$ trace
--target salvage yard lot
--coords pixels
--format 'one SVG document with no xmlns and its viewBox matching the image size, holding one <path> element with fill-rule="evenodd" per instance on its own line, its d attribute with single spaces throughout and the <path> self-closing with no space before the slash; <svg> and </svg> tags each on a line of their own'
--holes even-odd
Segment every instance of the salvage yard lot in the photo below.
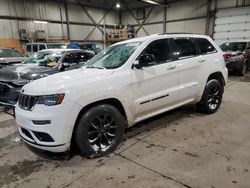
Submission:
<svg viewBox="0 0 250 188">
<path fill-rule="evenodd" d="M 217 113 L 210 115 L 205 115 L 197 112 L 193 106 L 189 105 L 142 122 L 127 130 L 127 132 L 121 146 L 113 153 L 106 157 L 95 159 L 86 159 L 76 155 L 71 155 L 67 154 L 58 156 L 54 156 L 47 154 L 39 153 L 39 155 L 33 153 L 22 143 L 18 137 L 14 119 L 9 115 L 2 113 L 0 115 L 0 187 L 43 187 L 47 188 L 52 187 L 144 187 L 227 187 L 250 187 L 250 160 L 249 156 L 250 150 L 250 74 L 243 78 L 237 77 L 231 77 L 226 88 L 222 105 Z"/>
</svg>

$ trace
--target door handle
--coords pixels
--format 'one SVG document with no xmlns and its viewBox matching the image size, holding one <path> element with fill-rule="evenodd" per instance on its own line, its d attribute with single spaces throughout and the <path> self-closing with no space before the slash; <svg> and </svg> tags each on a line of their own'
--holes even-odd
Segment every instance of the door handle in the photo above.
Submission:
<svg viewBox="0 0 250 188">
<path fill-rule="evenodd" d="M 197 62 L 201 63 L 205 62 L 205 59 L 201 59 L 203 60 L 200 60 Z"/>
</svg>

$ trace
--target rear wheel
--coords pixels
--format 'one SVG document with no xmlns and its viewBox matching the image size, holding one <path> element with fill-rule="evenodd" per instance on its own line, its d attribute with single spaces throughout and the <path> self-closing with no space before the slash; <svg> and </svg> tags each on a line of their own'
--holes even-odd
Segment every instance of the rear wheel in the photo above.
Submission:
<svg viewBox="0 0 250 188">
<path fill-rule="evenodd" d="M 212 79 L 207 82 L 201 101 L 197 104 L 198 109 L 202 112 L 209 114 L 215 113 L 218 109 L 220 106 L 222 100 L 223 90 L 222 86 L 223 87 L 219 81 L 215 79 Z"/>
<path fill-rule="evenodd" d="M 125 122 L 124 118 L 119 111 L 114 107 L 110 105 L 104 104 L 93 107 L 81 116 L 76 128 L 74 136 L 76 144 L 81 154 L 88 157 L 92 158 L 99 157 L 103 156 L 115 150 L 120 143 L 122 139 L 124 131 L 125 126 Z"/>
</svg>

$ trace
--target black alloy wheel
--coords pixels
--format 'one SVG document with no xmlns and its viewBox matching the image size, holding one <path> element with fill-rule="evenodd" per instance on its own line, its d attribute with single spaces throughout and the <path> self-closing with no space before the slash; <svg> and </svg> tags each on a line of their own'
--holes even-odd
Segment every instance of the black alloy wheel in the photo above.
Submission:
<svg viewBox="0 0 250 188">
<path fill-rule="evenodd" d="M 111 105 L 105 104 L 100 104 L 102 105 L 95 106 L 91 108 L 86 112 L 82 114 L 76 126 L 73 137 L 77 147 L 80 152 L 80 154 L 86 156 L 90 158 L 94 158 L 99 157 L 106 155 L 115 150 L 122 140 L 123 135 L 126 122 L 124 118 L 118 109 Z"/>
<path fill-rule="evenodd" d="M 223 87 L 219 81 L 215 79 L 212 79 L 207 82 L 203 95 L 201 101 L 198 103 L 197 104 L 198 109 L 202 112 L 209 114 L 215 113 L 221 105 L 223 93 Z"/>
<path fill-rule="evenodd" d="M 104 152 L 110 148 L 108 147 L 111 147 L 115 141 L 115 139 L 117 136 L 119 132 L 117 123 L 113 116 L 107 113 L 104 113 L 94 118 L 90 123 L 90 125 L 88 131 L 88 141 L 92 148 L 96 153 L 100 153 Z"/>
</svg>

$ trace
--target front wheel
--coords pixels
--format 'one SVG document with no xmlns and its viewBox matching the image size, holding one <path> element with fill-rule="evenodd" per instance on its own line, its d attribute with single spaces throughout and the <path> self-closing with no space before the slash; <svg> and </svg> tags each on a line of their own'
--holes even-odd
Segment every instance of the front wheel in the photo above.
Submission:
<svg viewBox="0 0 250 188">
<path fill-rule="evenodd" d="M 222 86 L 223 87 L 219 81 L 215 79 L 212 79 L 207 82 L 201 101 L 197 104 L 198 109 L 203 112 L 209 114 L 215 113 L 218 109 L 219 108 L 222 101 L 223 90 Z"/>
<path fill-rule="evenodd" d="M 105 155 L 115 150 L 122 140 L 123 135 L 125 126 L 125 121 L 119 110 L 118 110 L 113 106 L 105 104 L 101 104 L 90 109 L 80 117 L 74 135 L 75 142 L 81 154 L 87 157 L 92 158 L 100 157 Z"/>
</svg>

